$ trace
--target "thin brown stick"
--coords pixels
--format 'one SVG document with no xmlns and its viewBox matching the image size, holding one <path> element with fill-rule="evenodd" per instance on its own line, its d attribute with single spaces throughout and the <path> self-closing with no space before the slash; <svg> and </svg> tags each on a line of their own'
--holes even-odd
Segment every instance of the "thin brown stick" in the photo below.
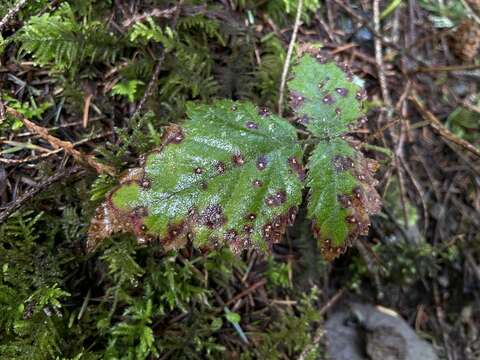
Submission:
<svg viewBox="0 0 480 360">
<path fill-rule="evenodd" d="M 443 66 L 421 67 L 418 68 L 412 71 L 411 70 L 411 74 L 417 73 L 434 72 L 447 72 L 456 71 L 475 70 L 480 69 L 480 64 L 468 64 L 466 65 L 461 65 Z"/>
<path fill-rule="evenodd" d="M 374 38 L 375 56 L 376 62 L 379 80 L 382 96 L 384 103 L 389 110 L 392 108 L 392 103 L 388 89 L 385 73 L 385 68 L 383 59 L 382 46 L 381 40 L 377 37 Z M 380 11 L 379 0 L 373 0 L 373 8 L 374 28 L 377 33 L 380 33 L 381 30 L 380 25 Z"/>
<path fill-rule="evenodd" d="M 165 18 L 171 18 L 177 12 L 178 6 L 173 6 L 173 7 L 165 9 L 153 9 L 152 11 L 141 14 L 139 14 L 125 20 L 122 25 L 125 27 L 129 27 L 136 23 L 142 22 L 143 21 L 150 17 Z"/>
<path fill-rule="evenodd" d="M 298 31 L 300 24 L 302 10 L 303 4 L 303 0 L 298 0 L 297 11 L 292 35 L 287 52 L 287 55 L 284 64 L 279 92 L 278 108 L 278 112 L 279 116 L 282 116 L 283 112 L 284 93 L 285 89 L 286 81 L 287 76 L 290 65 L 292 54 Z"/>
<path fill-rule="evenodd" d="M 133 114 L 131 119 L 135 119 L 138 115 L 139 116 L 148 98 L 152 95 L 159 76 L 162 65 L 165 59 L 165 49 L 161 49 L 161 54 L 157 61 L 152 77 L 148 84 L 144 94 Z M 172 10 L 173 17 L 172 24 L 172 28 L 176 28 L 176 23 L 180 14 L 184 0 L 180 0 L 178 4 L 173 8 L 168 10 Z"/>
<path fill-rule="evenodd" d="M 0 157 L 0 163 L 10 164 L 19 164 L 37 161 L 47 158 L 65 150 L 62 148 L 58 148 L 53 150 L 49 150 L 45 153 L 38 155 L 34 155 L 19 159 L 9 159 Z M 72 143 L 74 147 L 78 146 L 87 142 L 108 136 L 113 134 L 113 131 L 108 131 L 93 137 L 82 139 L 76 142 Z M 0 139 L 0 144 L 2 141 Z"/>
<path fill-rule="evenodd" d="M 253 292 L 258 288 L 265 285 L 268 281 L 266 279 L 262 279 L 260 280 L 238 294 L 231 299 L 226 302 L 227 306 L 232 304 L 236 302 L 240 299 Z"/>
<path fill-rule="evenodd" d="M 137 107 L 135 110 L 134 114 L 132 115 L 132 119 L 136 118 L 139 115 L 143 108 L 147 100 L 153 93 L 156 83 L 158 79 L 163 62 L 165 58 L 165 53 L 163 50 L 162 53 L 159 58 L 155 67 L 154 72 L 151 79 L 148 84 L 144 94 Z"/>
<path fill-rule="evenodd" d="M 3 28 L 11 18 L 17 14 L 20 10 L 27 2 L 27 0 L 19 0 L 8 12 L 2 19 L 0 22 L 0 32 Z"/>
<path fill-rule="evenodd" d="M 456 144 L 462 147 L 466 150 L 470 152 L 480 158 L 480 149 L 479 149 L 467 141 L 458 137 L 449 130 L 439 121 L 435 115 L 428 110 L 420 99 L 416 94 L 412 94 L 409 98 L 426 121 L 428 121 L 432 128 L 441 136 L 447 140 Z"/>
<path fill-rule="evenodd" d="M 83 115 L 82 122 L 83 128 L 87 128 L 89 119 L 89 112 L 91 100 L 93 95 L 91 94 L 87 94 L 84 99 Z"/>
<path fill-rule="evenodd" d="M 21 120 L 28 130 L 39 135 L 42 139 L 46 141 L 55 149 L 62 149 L 80 163 L 85 164 L 94 169 L 98 173 L 105 173 L 114 176 L 115 172 L 114 168 L 100 163 L 96 160 L 94 156 L 84 154 L 74 148 L 74 145 L 70 142 L 61 140 L 54 136 L 50 135 L 46 129 L 34 123 L 27 119 L 21 114 L 15 110 L 7 106 L 6 111 L 13 116 Z"/>
<path fill-rule="evenodd" d="M 372 32 L 374 36 L 380 39 L 384 45 L 396 50 L 402 55 L 404 55 L 410 58 L 416 62 L 422 64 L 428 65 L 426 62 L 418 58 L 404 48 L 403 48 L 392 42 L 387 40 L 384 36 L 375 30 L 370 24 L 370 20 L 356 13 L 350 6 L 346 4 L 341 0 L 332 0 L 337 4 L 351 16 L 361 23 L 361 25 L 365 26 Z"/>
<path fill-rule="evenodd" d="M 69 169 L 61 170 L 57 170 L 55 174 L 43 181 L 35 187 L 29 190 L 20 197 L 6 206 L 0 214 L 0 224 L 2 224 L 9 216 L 22 207 L 25 203 L 36 195 L 40 192 L 44 191 L 53 184 L 62 179 L 67 178 L 73 175 L 77 175 L 83 172 L 82 168 L 76 166 Z"/>
</svg>

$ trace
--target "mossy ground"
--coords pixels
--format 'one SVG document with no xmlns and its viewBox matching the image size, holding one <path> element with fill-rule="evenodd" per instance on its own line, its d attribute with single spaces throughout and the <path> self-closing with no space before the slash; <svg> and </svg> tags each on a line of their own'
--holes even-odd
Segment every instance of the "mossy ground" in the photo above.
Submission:
<svg viewBox="0 0 480 360">
<path fill-rule="evenodd" d="M 478 158 L 433 132 L 408 99 L 413 88 L 435 115 L 456 135 L 478 146 L 480 139 L 473 119 L 478 119 L 479 94 L 477 73 L 464 65 L 448 50 L 450 33 L 441 26 L 454 26 L 470 14 L 455 0 L 440 8 L 422 0 L 401 4 L 381 21 L 387 84 L 393 107 L 384 108 L 375 57 L 370 4 L 363 2 L 307 1 L 298 40 L 320 42 L 340 60 L 349 62 L 355 74 L 365 82 L 369 98 L 369 125 L 354 135 L 381 164 L 379 177 L 385 207 L 375 219 L 369 236 L 361 239 L 356 248 L 332 264 L 322 261 L 307 222 L 299 220 L 269 258 L 252 251 L 237 257 L 225 249 L 205 254 L 191 248 L 165 253 L 154 246 L 138 246 L 132 236 L 117 234 L 93 253 L 84 252 L 89 222 L 97 206 L 117 181 L 84 169 L 67 172 L 77 166 L 73 160 L 27 131 L 19 120 L 8 116 L 0 125 L 0 210 L 7 211 L 27 194 L 23 206 L 0 225 L 0 359 L 87 359 L 210 358 L 269 359 L 296 358 L 312 342 L 314 330 L 323 324 L 318 311 L 342 288 L 345 296 L 394 308 L 446 358 L 477 359 L 479 354 L 480 290 L 479 266 L 480 260 Z M 0 87 L 2 104 L 15 109 L 56 136 L 120 171 L 139 165 L 139 156 L 160 145 L 162 127 L 183 117 L 187 100 L 210 101 L 215 98 L 246 99 L 276 110 L 282 68 L 297 1 L 184 1 L 178 12 L 170 1 L 55 1 L 37 0 L 29 3 L 6 24 L 0 42 Z M 91 97 L 87 128 L 82 127 L 85 99 Z M 0 3 L 0 18 L 12 7 L 14 0 Z M 133 116 L 147 89 L 150 93 L 138 116 Z M 352 11 L 367 18 L 368 27 L 351 15 Z M 148 87 L 158 66 L 158 80 Z M 66 170 L 55 182 L 45 181 Z M 454 70 L 440 71 L 438 67 L 448 65 Z M 383 10 L 391 2 L 380 1 Z M 141 17 L 152 13 L 152 21 Z M 28 193 L 41 186 L 33 197 Z M 316 355 L 325 356 L 321 346 Z"/>
</svg>

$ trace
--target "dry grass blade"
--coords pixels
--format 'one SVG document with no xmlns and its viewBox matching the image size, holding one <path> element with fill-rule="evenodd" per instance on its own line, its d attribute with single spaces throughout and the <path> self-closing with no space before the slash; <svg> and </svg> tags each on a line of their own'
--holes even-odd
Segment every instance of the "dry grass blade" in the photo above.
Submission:
<svg viewBox="0 0 480 360">
<path fill-rule="evenodd" d="M 74 158 L 78 163 L 85 164 L 92 168 L 98 173 L 103 173 L 115 176 L 116 172 L 113 168 L 107 165 L 99 163 L 94 156 L 85 154 L 75 149 L 73 144 L 67 141 L 61 140 L 54 136 L 50 135 L 46 129 L 30 121 L 17 111 L 11 108 L 7 107 L 6 110 L 9 114 L 21 120 L 28 130 L 36 134 L 41 138 L 48 142 L 54 149 L 61 149 Z"/>
</svg>

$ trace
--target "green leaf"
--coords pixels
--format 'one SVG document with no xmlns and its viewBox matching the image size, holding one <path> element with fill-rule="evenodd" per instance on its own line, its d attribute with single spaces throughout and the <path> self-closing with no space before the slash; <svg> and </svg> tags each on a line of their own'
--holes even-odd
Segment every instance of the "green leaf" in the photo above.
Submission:
<svg viewBox="0 0 480 360">
<path fill-rule="evenodd" d="M 225 316 L 228 321 L 233 324 L 239 324 L 241 320 L 241 316 L 237 313 L 235 312 L 230 311 L 226 312 Z"/>
<path fill-rule="evenodd" d="M 302 198 L 302 182 L 304 175 L 301 163 L 302 151 L 298 144 L 295 128 L 285 121 L 258 109 L 249 103 L 222 100 L 211 105 L 189 104 L 187 108 L 187 119 L 182 126 L 172 125 L 165 130 L 161 148 L 146 155 L 143 167 L 130 170 L 120 181 L 121 185 L 110 193 L 105 203 L 100 206 L 89 230 L 89 248 L 94 247 L 99 241 L 115 232 L 133 232 L 141 243 L 159 240 L 165 249 L 180 248 L 190 240 L 199 248 L 208 249 L 225 243 L 235 252 L 252 247 L 265 250 L 281 239 L 287 225 L 292 223 Z"/>
<path fill-rule="evenodd" d="M 142 81 L 138 80 L 128 80 L 126 81 L 122 81 L 116 84 L 112 87 L 112 91 L 111 91 L 113 95 L 118 95 L 127 97 L 128 101 L 132 103 L 133 102 L 134 102 L 137 94 L 139 85 L 143 85 L 144 83 Z"/>
<path fill-rule="evenodd" d="M 353 147 L 354 139 L 348 139 L 345 135 L 351 128 L 364 119 L 361 101 L 365 96 L 364 92 L 356 83 L 350 70 L 327 59 L 317 48 L 305 47 L 299 62 L 293 69 L 294 77 L 289 83 L 292 106 L 297 118 L 319 140 L 308 161 L 307 185 L 309 190 L 307 217 L 311 219 L 314 234 L 319 241 L 319 246 L 323 255 L 329 261 L 343 253 L 356 237 L 367 233 L 370 222 L 369 216 L 380 210 L 380 198 L 374 187 L 378 183 L 372 176 L 377 166 L 375 161 L 364 158 L 362 154 Z"/>
<path fill-rule="evenodd" d="M 297 116 L 297 122 L 303 124 L 316 136 L 322 139 L 337 137 L 349 131 L 349 127 L 364 119 L 361 101 L 365 96 L 365 92 L 360 86 L 350 69 L 343 65 L 339 65 L 334 62 L 330 61 L 315 48 L 308 48 L 302 51 L 309 51 L 313 54 L 307 53 L 302 56 L 298 64 L 293 67 L 293 77 L 288 83 L 290 91 L 290 100 L 291 106 Z"/>
</svg>

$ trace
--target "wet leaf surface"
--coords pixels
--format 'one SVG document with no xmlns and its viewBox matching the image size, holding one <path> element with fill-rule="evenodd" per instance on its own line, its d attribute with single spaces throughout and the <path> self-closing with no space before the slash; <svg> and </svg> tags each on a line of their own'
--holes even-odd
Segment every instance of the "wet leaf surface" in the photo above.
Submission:
<svg viewBox="0 0 480 360">
<path fill-rule="evenodd" d="M 356 237 L 367 234 L 370 221 L 369 217 L 379 211 L 381 206 L 380 198 L 375 189 L 377 182 L 372 175 L 377 166 L 375 161 L 364 158 L 360 152 L 354 149 L 344 135 L 348 132 L 350 127 L 363 120 L 362 101 L 366 95 L 363 89 L 357 84 L 351 71 L 346 67 L 329 60 L 317 48 L 305 47 L 300 51 L 304 52 L 299 61 L 293 68 L 294 78 L 289 81 L 291 104 L 296 115 L 312 134 L 319 139 L 319 143 L 313 151 L 308 162 L 307 184 L 309 191 L 307 216 L 312 220 L 312 229 L 319 242 L 319 246 L 323 255 L 327 260 L 331 260 L 343 253 Z"/>
<path fill-rule="evenodd" d="M 139 242 L 159 241 L 165 249 L 179 248 L 189 241 L 203 250 L 226 244 L 235 252 L 251 247 L 265 250 L 281 239 L 287 225 L 292 224 L 301 201 L 301 192 L 303 184 L 302 151 L 297 141 L 295 128 L 284 120 L 272 115 L 264 116 L 252 104 L 223 100 L 210 105 L 190 104 L 187 111 L 187 120 L 181 125 L 172 125 L 165 130 L 162 147 L 146 155 L 144 167 L 131 170 L 121 179 L 121 185 L 112 191 L 106 200 L 98 209 L 89 231 L 89 248 L 94 248 L 99 241 L 115 232 L 131 232 L 135 234 Z"/>
</svg>

